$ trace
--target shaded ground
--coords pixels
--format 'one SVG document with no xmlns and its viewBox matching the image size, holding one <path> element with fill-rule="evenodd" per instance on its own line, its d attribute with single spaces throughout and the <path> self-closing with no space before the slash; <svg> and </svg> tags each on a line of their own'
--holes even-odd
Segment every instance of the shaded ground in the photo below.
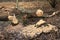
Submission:
<svg viewBox="0 0 60 40">
<path fill-rule="evenodd" d="M 23 37 L 24 35 L 22 35 L 20 33 L 19 27 L 21 26 L 21 29 L 23 26 L 22 24 L 18 24 L 16 27 L 18 30 L 15 31 L 12 28 L 16 26 L 11 27 L 11 26 L 9 27 L 10 22 L 0 22 L 0 30 L 1 32 L 0 32 L 0 40 L 60 40 L 60 14 L 56 15 L 54 17 L 51 17 L 51 18 L 42 18 L 47 21 L 49 23 L 58 27 L 59 30 L 58 32 L 54 32 L 53 30 L 52 32 L 48 33 L 47 34 L 43 33 L 41 35 L 38 35 L 38 36 L 32 39 L 30 39 Z M 41 18 L 32 18 L 28 20 L 29 24 L 33 24 L 33 23 L 36 23 L 37 21 L 40 20 Z M 8 32 L 5 30 L 6 27 L 9 27 L 9 29 L 11 28 L 11 30 L 13 30 L 13 32 L 10 31 Z M 58 9 L 60 10 L 59 8 L 60 8 L 59 4 L 57 5 L 56 10 L 58 10 Z M 47 9 L 48 10 L 49 6 L 48 7 L 46 6 L 45 11 Z M 11 7 L 11 6 L 9 6 L 7 8 Z M 32 8 L 33 7 L 33 4 L 32 7 L 29 8 Z M 24 7 L 27 8 L 27 6 Z M 22 37 L 20 37 L 21 35 Z M 36 8 L 36 7 L 34 6 Z M 18 31 L 19 30 L 19 32 Z M 3 5 L 3 4 L 2 4 Z M 23 5 L 22 5 L 23 6 Z M 44 5 L 43 5 L 44 6 Z M 12 6 L 13 7 L 13 6 Z"/>
</svg>

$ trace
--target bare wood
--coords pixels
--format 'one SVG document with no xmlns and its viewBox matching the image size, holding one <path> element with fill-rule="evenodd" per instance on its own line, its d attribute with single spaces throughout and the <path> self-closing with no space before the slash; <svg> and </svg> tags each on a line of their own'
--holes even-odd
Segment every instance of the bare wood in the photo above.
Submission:
<svg viewBox="0 0 60 40">
<path fill-rule="evenodd" d="M 32 17 L 51 17 L 57 15 L 60 11 L 59 10 L 54 12 L 50 15 L 47 14 L 49 13 L 45 14 L 42 10 L 38 9 L 39 10 L 34 10 L 30 11 L 32 10 L 28 11 L 30 10 L 25 10 L 24 12 L 24 10 L 20 12 L 25 13 L 26 13 L 27 16 L 25 17 L 29 17 L 27 18 Z"/>
</svg>

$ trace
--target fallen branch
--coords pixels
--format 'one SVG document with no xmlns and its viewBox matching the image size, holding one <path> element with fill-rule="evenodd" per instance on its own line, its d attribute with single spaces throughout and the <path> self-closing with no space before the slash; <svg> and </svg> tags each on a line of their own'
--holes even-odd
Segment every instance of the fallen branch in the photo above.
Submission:
<svg viewBox="0 0 60 40">
<path fill-rule="evenodd" d="M 55 11 L 57 12 L 54 12 L 50 15 L 44 16 L 47 17 L 51 17 L 57 15 L 60 11 Z"/>
</svg>

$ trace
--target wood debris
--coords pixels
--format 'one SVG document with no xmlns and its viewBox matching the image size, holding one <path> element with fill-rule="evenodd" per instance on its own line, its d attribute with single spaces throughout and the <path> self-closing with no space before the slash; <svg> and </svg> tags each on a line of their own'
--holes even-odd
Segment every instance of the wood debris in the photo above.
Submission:
<svg viewBox="0 0 60 40">
<path fill-rule="evenodd" d="M 38 28 L 34 26 L 36 25 L 28 25 L 28 26 L 23 28 L 22 33 L 25 37 L 28 37 L 33 38 L 38 36 L 36 35 L 40 35 L 43 31 L 43 33 L 47 33 L 52 31 L 56 31 L 54 32 L 58 31 L 58 28 L 56 26 L 49 24 L 47 25 L 49 26 L 45 26 L 43 25 L 40 27 Z"/>
<path fill-rule="evenodd" d="M 8 18 L 13 24 L 18 24 L 18 20 L 15 15 L 15 14 L 12 16 L 9 15 Z"/>
<path fill-rule="evenodd" d="M 47 22 L 43 21 L 43 19 L 39 20 L 35 25 L 35 27 L 36 27 L 45 23 Z"/>
<path fill-rule="evenodd" d="M 50 24 L 46 24 L 49 26 L 45 26 L 43 25 L 39 27 L 35 27 L 35 24 L 31 25 L 23 26 L 19 24 L 15 26 L 11 26 L 10 28 L 10 26 L 4 29 L 8 32 L 13 32 L 17 31 L 22 33 L 22 36 L 23 34 L 25 38 L 32 38 L 36 37 L 42 33 L 48 33 L 52 31 L 53 31 L 57 32 L 58 30 L 59 29 L 55 26 Z M 41 25 L 41 22 L 40 23 Z M 42 24 L 43 24 L 43 23 L 42 22 Z"/>
</svg>

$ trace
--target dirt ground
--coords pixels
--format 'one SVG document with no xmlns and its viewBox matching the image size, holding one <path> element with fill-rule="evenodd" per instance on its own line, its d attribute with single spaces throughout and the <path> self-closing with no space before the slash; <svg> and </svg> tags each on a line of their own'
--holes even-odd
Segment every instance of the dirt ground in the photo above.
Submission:
<svg viewBox="0 0 60 40">
<path fill-rule="evenodd" d="M 27 39 L 27 38 L 25 38 L 24 37 L 20 39 L 19 37 L 21 36 L 24 36 L 20 34 L 20 35 L 18 35 L 19 33 L 18 32 L 13 32 L 10 34 L 10 33 L 6 32 L 5 28 L 8 26 L 9 26 L 10 23 L 9 22 L 5 22 L 5 21 L 0 22 L 0 31 L 2 31 L 0 32 L 0 40 L 60 40 L 60 14 L 58 14 L 54 16 L 49 18 L 30 18 L 30 19 L 28 19 L 28 24 L 33 24 L 36 23 L 38 20 L 43 19 L 48 23 L 52 24 L 52 25 L 55 25 L 59 30 L 57 32 L 52 31 L 48 33 L 42 33 L 36 37 L 32 39 Z M 46 3 L 46 4 L 41 4 L 42 6 L 36 4 L 33 1 L 32 3 L 29 3 L 28 2 L 25 4 L 23 1 L 22 3 L 19 3 L 20 6 L 25 8 L 29 8 L 30 9 L 30 8 L 37 8 L 38 6 L 41 8 L 43 6 L 44 7 L 43 9 L 45 12 L 48 12 L 51 9 L 51 6 L 50 5 Z M 12 8 L 15 7 L 15 3 L 0 3 L 0 6 L 3 6 L 7 8 L 11 8 L 12 7 Z M 60 3 L 58 3 L 56 7 L 55 10 L 60 10 Z M 17 28 L 20 26 L 24 27 L 20 23 Z M 39 2 L 37 2 L 39 4 Z M 14 35 L 12 36 L 12 35 Z M 29 4 L 29 5 L 28 4 Z M 31 5 L 32 4 L 32 5 Z M 28 6 L 27 5 L 28 5 Z M 29 6 L 29 7 L 28 7 Z M 13 26 L 14 27 L 14 26 Z M 15 36 L 14 36 L 15 35 Z M 18 36 L 17 35 L 18 35 Z M 16 39 L 17 38 L 17 39 Z"/>
</svg>

